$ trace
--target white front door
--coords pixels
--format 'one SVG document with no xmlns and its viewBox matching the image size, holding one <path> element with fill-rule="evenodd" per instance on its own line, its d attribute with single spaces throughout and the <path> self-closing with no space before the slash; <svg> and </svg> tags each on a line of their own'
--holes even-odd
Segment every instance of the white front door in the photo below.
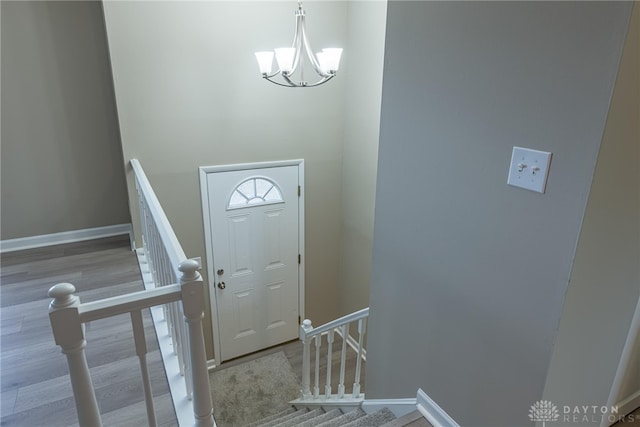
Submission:
<svg viewBox="0 0 640 427">
<path fill-rule="evenodd" d="M 298 336 L 299 294 L 299 165 L 212 172 L 206 174 L 206 179 L 209 213 L 209 226 L 211 250 L 209 277 L 214 334 L 218 334 L 216 354 L 217 363 L 291 340 Z"/>
</svg>

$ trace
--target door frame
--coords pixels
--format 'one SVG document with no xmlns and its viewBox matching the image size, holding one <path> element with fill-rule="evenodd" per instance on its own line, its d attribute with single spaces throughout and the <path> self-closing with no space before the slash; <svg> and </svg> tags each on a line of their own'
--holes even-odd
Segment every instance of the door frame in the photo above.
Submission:
<svg viewBox="0 0 640 427">
<path fill-rule="evenodd" d="M 213 252 L 213 245 L 211 225 L 210 205 L 207 175 L 213 173 L 248 170 L 292 166 L 298 166 L 298 187 L 304 190 L 304 159 L 299 159 L 289 160 L 206 166 L 199 167 L 201 202 L 203 217 L 207 271 L 207 285 L 209 292 L 209 300 L 211 317 L 212 335 L 214 351 L 214 365 L 222 362 L 221 351 L 221 336 L 219 328 L 218 314 L 215 287 L 215 256 Z M 298 311 L 301 320 L 305 318 L 305 243 L 304 226 L 305 222 L 304 209 L 304 191 L 299 191 L 298 203 L 298 248 L 301 259 L 298 270 Z"/>
</svg>

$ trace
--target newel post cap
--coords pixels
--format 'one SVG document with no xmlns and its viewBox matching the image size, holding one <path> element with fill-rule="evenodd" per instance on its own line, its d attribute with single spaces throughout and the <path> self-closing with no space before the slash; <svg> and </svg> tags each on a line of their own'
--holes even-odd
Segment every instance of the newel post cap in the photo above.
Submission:
<svg viewBox="0 0 640 427">
<path fill-rule="evenodd" d="M 200 269 L 200 265 L 197 260 L 189 259 L 180 263 L 178 269 L 182 274 L 181 280 L 184 284 L 184 282 L 193 281 L 200 279 L 200 275 L 198 271 Z"/>
<path fill-rule="evenodd" d="M 302 322 L 301 326 L 302 330 L 303 330 L 308 333 L 309 331 L 313 330 L 312 324 L 311 320 L 307 319 L 304 319 Z"/>
<path fill-rule="evenodd" d="M 77 290 L 72 284 L 68 283 L 61 283 L 55 285 L 49 289 L 48 293 L 49 297 L 54 298 L 50 305 L 50 309 L 55 309 L 67 307 L 74 305 L 78 302 L 78 298 L 72 294 Z"/>
</svg>

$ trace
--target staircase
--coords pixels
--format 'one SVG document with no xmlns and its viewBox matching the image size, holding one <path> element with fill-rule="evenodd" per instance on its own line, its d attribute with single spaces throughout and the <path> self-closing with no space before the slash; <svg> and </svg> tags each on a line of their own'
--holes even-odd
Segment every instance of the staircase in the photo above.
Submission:
<svg viewBox="0 0 640 427">
<path fill-rule="evenodd" d="M 414 411 L 401 417 L 397 418 L 389 409 L 385 408 L 370 414 L 365 413 L 360 407 L 344 412 L 340 409 L 325 409 L 321 407 L 312 409 L 304 408 L 298 408 L 292 406 L 280 412 L 250 424 L 246 427 L 405 427 L 433 427 L 421 415 L 418 411 Z"/>
<path fill-rule="evenodd" d="M 302 343 L 302 388 L 300 398 L 291 401 L 285 409 L 242 427 L 410 427 L 434 427 L 416 410 L 398 418 L 387 406 L 368 414 L 361 406 L 365 399 L 361 389 L 362 364 L 365 359 L 364 338 L 369 309 L 365 308 L 318 327 L 313 327 L 310 320 L 306 319 L 302 322 L 300 330 L 300 339 Z M 348 347 L 356 351 L 355 368 L 348 376 L 354 379 L 353 386 L 349 391 L 344 385 L 351 382 L 345 380 L 347 359 L 346 354 Z M 336 342 L 336 347 L 341 347 L 341 352 L 333 353 L 334 336 L 339 334 L 340 340 Z M 352 323 L 356 326 L 356 339 L 351 337 L 349 330 Z M 337 383 L 337 391 L 331 385 Z M 334 363 L 339 369 L 333 371 Z"/>
</svg>

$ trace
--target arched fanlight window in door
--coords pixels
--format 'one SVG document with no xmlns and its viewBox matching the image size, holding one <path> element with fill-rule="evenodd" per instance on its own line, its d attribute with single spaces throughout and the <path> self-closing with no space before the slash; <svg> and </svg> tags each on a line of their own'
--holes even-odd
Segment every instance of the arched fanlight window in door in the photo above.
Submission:
<svg viewBox="0 0 640 427">
<path fill-rule="evenodd" d="M 230 198 L 227 209 L 236 209 L 251 206 L 255 206 L 269 204 L 280 203 L 284 201 L 281 190 L 276 183 L 267 178 L 261 177 L 253 177 L 241 182 L 233 191 Z"/>
</svg>

